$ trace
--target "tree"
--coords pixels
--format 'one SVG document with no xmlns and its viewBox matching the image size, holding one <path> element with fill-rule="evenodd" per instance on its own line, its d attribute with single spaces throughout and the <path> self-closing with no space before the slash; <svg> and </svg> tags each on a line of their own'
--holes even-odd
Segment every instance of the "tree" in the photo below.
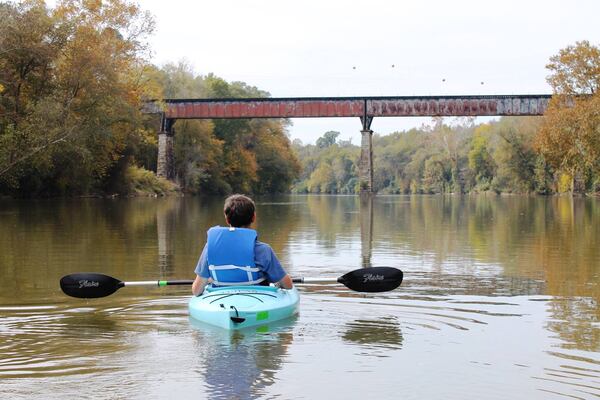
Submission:
<svg viewBox="0 0 600 400">
<path fill-rule="evenodd" d="M 500 192 L 505 191 L 519 193 L 537 191 L 534 175 L 542 171 L 536 171 L 536 164 L 538 156 L 533 147 L 533 141 L 542 121 L 541 117 L 503 117 L 497 122 L 490 124 L 492 141 L 495 137 L 495 143 L 490 143 L 490 147 L 494 147 L 492 153 L 494 161 L 497 166 L 493 183 L 493 189 Z M 546 186 L 539 189 L 543 192 L 547 192 Z"/>
<path fill-rule="evenodd" d="M 259 193 L 280 192 L 287 191 L 300 171 L 299 163 L 292 150 L 290 141 L 286 133 L 287 121 L 282 119 L 240 119 L 234 120 L 216 119 L 208 121 L 178 121 L 175 126 L 175 158 L 177 178 L 185 190 L 194 193 L 230 193 L 234 191 Z M 175 64 L 168 64 L 155 74 L 158 84 L 169 98 L 194 98 L 225 97 L 229 98 L 268 97 L 268 93 L 241 82 L 228 82 L 212 73 L 205 76 L 197 75 L 186 61 Z"/>
<path fill-rule="evenodd" d="M 26 0 L 13 5 L 0 4 L 3 23 L 0 31 L 0 80 L 5 87 L 0 99 L 0 190 L 25 194 L 79 193 L 111 186 L 114 175 L 120 175 L 133 156 L 136 145 L 144 140 L 148 132 L 140 128 L 142 96 L 146 93 L 142 77 L 147 55 L 147 36 L 153 29 L 153 19 L 138 7 L 126 0 L 100 1 L 62 0 L 50 11 L 42 0 Z"/>
<path fill-rule="evenodd" d="M 324 132 L 323 136 L 319 137 L 316 142 L 316 144 L 318 148 L 326 148 L 336 143 L 336 140 L 340 133 L 336 131 L 329 131 L 325 133 Z"/>
<path fill-rule="evenodd" d="M 335 179 L 334 172 L 330 164 L 326 162 L 322 162 L 317 168 L 311 175 L 310 179 L 308 183 L 308 191 L 316 193 L 335 193 Z"/>
<path fill-rule="evenodd" d="M 551 57 L 550 62 L 546 67 L 552 74 L 546 79 L 556 94 L 568 95 L 571 96 L 583 94 L 593 95 L 598 92 L 600 85 L 600 48 L 592 45 L 587 41 L 581 41 L 572 46 L 568 46 L 564 49 L 561 49 L 558 54 Z"/>
<path fill-rule="evenodd" d="M 474 173 L 477 184 L 481 186 L 483 190 L 487 190 L 494 175 L 495 166 L 491 156 L 488 150 L 488 141 L 487 137 L 480 133 L 476 133 L 472 140 L 471 149 L 468 154 L 468 159 L 469 167 Z"/>
<path fill-rule="evenodd" d="M 309 144 L 304 147 L 300 141 L 294 141 L 293 149 L 299 158 L 301 170 L 299 180 L 295 182 L 292 191 L 303 193 L 309 192 L 320 193 L 355 193 L 358 180 L 357 167 L 360 150 L 357 146 L 352 145 L 350 141 L 344 141 L 340 144 L 334 142 L 340 132 L 328 131 L 322 137 L 321 145 L 329 140 L 329 145 L 321 147 Z"/>
<path fill-rule="evenodd" d="M 586 41 L 581 41 L 560 51 L 558 55 L 552 57 L 547 67 L 552 73 L 547 79 L 555 93 L 546 113 L 544 122 L 536 139 L 537 148 L 548 163 L 559 172 L 567 173 L 571 179 L 571 193 L 577 193 L 585 191 L 586 178 L 600 172 L 600 94 L 598 90 L 600 86 L 600 49 Z"/>
<path fill-rule="evenodd" d="M 177 122 L 175 126 L 176 132 L 174 144 L 174 152 L 175 170 L 181 186 L 191 193 L 203 192 L 210 188 L 215 192 L 226 192 L 231 190 L 229 185 L 225 181 L 220 173 L 223 153 L 223 142 L 214 137 L 212 133 L 213 125 L 211 121 L 205 120 L 183 120 Z"/>
<path fill-rule="evenodd" d="M 283 125 L 280 120 L 254 120 L 251 125 L 252 129 L 255 134 L 257 144 L 253 149 L 258 166 L 257 174 L 258 179 L 254 188 L 254 192 L 261 193 L 286 192 L 289 190 L 293 180 L 299 175 L 301 167 L 299 162 L 292 152 L 289 139 L 285 134 Z"/>
<path fill-rule="evenodd" d="M 445 191 L 445 173 L 444 166 L 443 162 L 437 159 L 437 157 L 433 157 L 428 159 L 425 163 L 423 175 L 423 183 L 422 188 L 425 193 L 433 194 L 442 193 Z"/>
<path fill-rule="evenodd" d="M 464 179 L 464 168 L 467 162 L 466 157 L 466 146 L 468 142 L 468 138 L 472 135 L 473 125 L 473 120 L 468 118 L 464 119 L 457 119 L 453 127 L 444 122 L 443 118 L 435 118 L 433 127 L 429 130 L 431 133 L 431 142 L 440 152 L 444 154 L 450 164 L 451 178 L 450 192 L 461 193 L 466 190 Z"/>
</svg>

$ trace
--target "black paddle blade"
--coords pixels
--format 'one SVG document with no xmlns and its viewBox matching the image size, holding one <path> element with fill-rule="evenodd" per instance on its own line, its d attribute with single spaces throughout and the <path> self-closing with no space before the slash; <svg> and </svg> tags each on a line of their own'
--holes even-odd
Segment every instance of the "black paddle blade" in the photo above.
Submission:
<svg viewBox="0 0 600 400">
<path fill-rule="evenodd" d="M 403 273 L 401 270 L 391 267 L 371 267 L 369 268 L 363 268 L 352 271 L 337 279 L 339 283 L 341 283 L 352 290 L 360 292 L 382 292 L 394 290 L 402 283 L 403 277 Z"/>
<path fill-rule="evenodd" d="M 78 298 L 96 298 L 108 296 L 124 286 L 122 282 L 115 278 L 105 275 L 97 273 L 76 273 L 62 277 L 60 281 L 60 286 L 63 292 L 70 296 Z"/>
</svg>

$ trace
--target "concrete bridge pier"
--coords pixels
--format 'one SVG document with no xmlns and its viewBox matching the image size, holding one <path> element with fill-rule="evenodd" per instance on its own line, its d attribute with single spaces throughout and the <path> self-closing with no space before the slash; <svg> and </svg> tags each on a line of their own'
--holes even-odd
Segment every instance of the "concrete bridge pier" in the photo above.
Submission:
<svg viewBox="0 0 600 400">
<path fill-rule="evenodd" d="M 173 152 L 173 139 L 174 131 L 173 126 L 175 119 L 166 118 L 163 112 L 161 116 L 161 126 L 158 135 L 158 146 L 157 169 L 157 176 L 173 181 L 175 178 L 174 159 Z"/>
<path fill-rule="evenodd" d="M 361 153 L 359 163 L 359 177 L 360 193 L 373 193 L 373 162 L 372 139 L 373 132 L 370 127 L 373 117 L 364 115 L 361 119 L 363 127 L 361 131 Z"/>
</svg>

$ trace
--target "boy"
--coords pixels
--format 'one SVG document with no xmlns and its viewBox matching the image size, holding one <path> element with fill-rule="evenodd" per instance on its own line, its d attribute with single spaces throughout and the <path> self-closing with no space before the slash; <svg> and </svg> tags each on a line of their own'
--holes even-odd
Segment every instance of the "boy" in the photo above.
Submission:
<svg viewBox="0 0 600 400">
<path fill-rule="evenodd" d="M 285 271 L 270 246 L 257 240 L 257 232 L 249 227 L 256 221 L 255 203 L 247 196 L 237 194 L 228 197 L 224 204 L 224 213 L 226 222 L 230 227 L 214 227 L 209 229 L 207 233 L 207 240 L 195 270 L 196 277 L 191 289 L 195 296 L 202 294 L 207 283 L 212 283 L 219 286 L 265 284 L 275 283 L 281 287 L 288 289 L 293 287 L 292 279 Z"/>
</svg>

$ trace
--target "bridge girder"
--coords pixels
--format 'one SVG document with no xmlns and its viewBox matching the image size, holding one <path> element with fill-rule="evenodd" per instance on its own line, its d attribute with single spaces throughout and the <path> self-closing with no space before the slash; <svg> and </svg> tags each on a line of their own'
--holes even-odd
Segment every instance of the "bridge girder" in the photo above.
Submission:
<svg viewBox="0 0 600 400">
<path fill-rule="evenodd" d="M 510 116 L 543 115 L 548 105 L 551 95 L 490 95 L 488 96 L 424 96 L 402 97 L 355 97 L 323 98 L 272 98 L 250 99 L 169 99 L 163 100 L 164 108 L 157 107 L 158 103 L 148 102 L 146 112 L 163 112 L 168 119 L 207 119 L 230 118 L 308 118 L 331 117 L 405 117 L 444 116 Z"/>
</svg>

